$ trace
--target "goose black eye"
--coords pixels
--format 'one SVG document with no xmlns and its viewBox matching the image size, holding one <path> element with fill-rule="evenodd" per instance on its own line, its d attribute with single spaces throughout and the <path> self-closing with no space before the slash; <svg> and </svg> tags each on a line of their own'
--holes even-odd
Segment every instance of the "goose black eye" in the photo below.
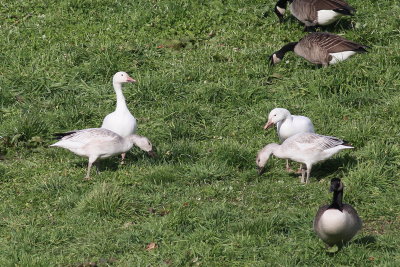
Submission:
<svg viewBox="0 0 400 267">
<path fill-rule="evenodd" d="M 121 76 L 124 76 L 122 73 Z"/>
<path fill-rule="evenodd" d="M 276 116 L 276 114 L 273 115 Z"/>
</svg>

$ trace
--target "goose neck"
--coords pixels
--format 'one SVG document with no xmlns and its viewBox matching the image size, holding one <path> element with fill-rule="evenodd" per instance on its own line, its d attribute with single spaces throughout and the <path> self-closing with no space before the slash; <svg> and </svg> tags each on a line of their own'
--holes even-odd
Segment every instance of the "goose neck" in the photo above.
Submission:
<svg viewBox="0 0 400 267">
<path fill-rule="evenodd" d="M 122 92 L 122 84 L 120 83 L 113 82 L 113 86 L 116 94 L 117 100 L 116 110 L 122 110 L 127 109 L 125 98 Z"/>
<path fill-rule="evenodd" d="M 333 196 L 333 198 L 331 206 L 332 208 L 339 209 L 341 212 L 343 209 L 343 205 L 342 201 L 343 195 L 343 191 L 341 190 L 339 191 L 334 191 Z"/>
<path fill-rule="evenodd" d="M 275 54 L 279 55 L 277 56 L 282 59 L 286 53 L 290 51 L 294 51 L 295 46 L 299 43 L 297 42 L 292 42 L 290 43 L 289 43 L 284 46 Z"/>
</svg>

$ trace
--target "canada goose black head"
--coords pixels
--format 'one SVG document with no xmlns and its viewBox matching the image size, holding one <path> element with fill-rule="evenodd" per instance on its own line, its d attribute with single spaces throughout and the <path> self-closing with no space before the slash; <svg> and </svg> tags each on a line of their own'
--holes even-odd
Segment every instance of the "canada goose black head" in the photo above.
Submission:
<svg viewBox="0 0 400 267">
<path fill-rule="evenodd" d="M 286 11 L 287 4 L 287 0 L 279 0 L 276 4 L 274 8 L 274 13 L 278 16 L 279 20 L 281 23 L 283 22 L 284 14 Z"/>
<path fill-rule="evenodd" d="M 273 53 L 269 58 L 270 65 L 275 65 L 281 61 L 286 53 L 290 51 L 293 51 L 298 42 L 291 42 L 293 43 L 289 43 L 284 46 L 279 50 Z"/>
<path fill-rule="evenodd" d="M 344 186 L 340 179 L 338 178 L 335 178 L 331 179 L 331 185 L 329 191 L 332 192 L 338 192 L 343 191 Z"/>
</svg>

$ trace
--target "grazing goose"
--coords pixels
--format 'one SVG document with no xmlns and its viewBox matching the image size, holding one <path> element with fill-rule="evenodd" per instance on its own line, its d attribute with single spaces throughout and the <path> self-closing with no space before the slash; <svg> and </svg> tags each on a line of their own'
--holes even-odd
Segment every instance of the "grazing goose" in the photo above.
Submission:
<svg viewBox="0 0 400 267">
<path fill-rule="evenodd" d="M 122 137 L 126 137 L 136 132 L 137 127 L 137 123 L 135 118 L 130 112 L 126 104 L 124 96 L 122 92 L 122 83 L 135 82 L 137 81 L 133 79 L 125 72 L 117 72 L 113 77 L 113 85 L 116 95 L 117 99 L 116 110 L 105 117 L 101 127 L 112 131 L 116 133 Z M 124 164 L 125 153 L 122 153 L 121 156 L 122 157 L 121 164 Z"/>
<path fill-rule="evenodd" d="M 273 143 L 269 144 L 259 151 L 256 160 L 259 171 L 259 175 L 262 175 L 265 171 L 265 166 L 271 154 L 279 158 L 288 159 L 302 163 L 303 163 L 301 182 L 309 183 L 309 178 L 312 166 L 318 162 L 326 160 L 341 150 L 353 148 L 345 141 L 334 137 L 321 135 L 313 133 L 299 133 L 286 139 L 281 145 Z M 307 178 L 305 182 L 305 172 L 307 172 Z"/>
<path fill-rule="evenodd" d="M 347 15 L 354 15 L 355 9 L 349 5 L 344 1 L 340 0 L 279 0 L 275 6 L 274 11 L 278 17 L 281 23 L 283 20 L 283 16 L 286 10 L 287 2 L 291 3 L 290 4 L 290 8 L 291 14 L 304 24 L 305 24 L 305 31 L 310 31 L 315 30 L 315 27 L 319 25 L 328 25 L 336 21 L 341 17 Z"/>
<path fill-rule="evenodd" d="M 340 36 L 328 33 L 322 33 L 319 32 L 315 33 L 311 33 L 302 38 L 299 42 L 292 42 L 287 44 L 271 55 L 269 59 L 272 66 L 279 63 L 287 52 L 292 51 L 299 56 L 300 56 L 312 63 L 327 66 L 345 60 L 354 54 L 367 52 L 366 48 L 368 47 L 348 40 Z"/>
<path fill-rule="evenodd" d="M 275 125 L 277 126 L 277 130 L 278 136 L 281 142 L 285 141 L 288 138 L 298 133 L 314 133 L 314 128 L 313 124 L 309 118 L 304 116 L 292 115 L 287 109 L 281 108 L 275 108 L 269 113 L 268 120 L 264 127 L 265 130 Z M 286 170 L 291 171 L 289 164 L 289 160 L 287 158 L 286 163 Z"/>
<path fill-rule="evenodd" d="M 343 191 L 344 186 L 340 179 L 334 177 L 331 181 L 330 192 L 333 192 L 333 199 L 331 204 L 320 207 L 314 220 L 313 227 L 318 236 L 325 242 L 328 247 L 331 247 L 335 245 L 340 246 L 344 243 L 352 239 L 362 226 L 362 222 L 355 209 L 351 205 L 342 203 Z"/>
<path fill-rule="evenodd" d="M 100 158 L 106 158 L 116 154 L 123 153 L 131 149 L 134 144 L 146 152 L 151 156 L 155 156 L 152 145 L 146 137 L 135 135 L 128 135 L 127 137 L 123 137 L 109 130 L 102 128 L 88 128 L 90 129 L 79 130 L 55 134 L 55 136 L 61 140 L 49 146 L 54 147 L 61 147 L 67 149 L 80 156 L 84 156 L 89 158 L 87 173 L 84 179 L 90 179 L 90 170 L 93 163 Z"/>
</svg>

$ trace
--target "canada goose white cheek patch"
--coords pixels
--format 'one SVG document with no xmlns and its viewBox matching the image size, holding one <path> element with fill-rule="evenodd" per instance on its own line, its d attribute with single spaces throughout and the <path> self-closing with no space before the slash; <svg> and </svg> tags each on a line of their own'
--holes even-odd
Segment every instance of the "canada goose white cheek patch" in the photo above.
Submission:
<svg viewBox="0 0 400 267">
<path fill-rule="evenodd" d="M 338 62 L 343 61 L 347 59 L 351 56 L 357 53 L 353 51 L 343 51 L 345 52 L 331 53 L 329 54 L 333 57 L 332 58 L 329 63 L 330 64 L 334 64 Z"/>
<path fill-rule="evenodd" d="M 284 15 L 286 11 L 286 9 L 281 8 L 278 6 L 276 6 L 276 7 L 278 11 L 281 15 Z"/>
<path fill-rule="evenodd" d="M 339 13 L 332 10 L 319 10 L 318 13 L 317 17 L 317 21 L 319 25 L 326 25 L 330 24 L 338 19 L 338 18 L 343 15 Z"/>
<path fill-rule="evenodd" d="M 282 60 L 275 55 L 277 54 L 273 54 L 273 63 L 276 64 L 280 62 Z"/>
</svg>

